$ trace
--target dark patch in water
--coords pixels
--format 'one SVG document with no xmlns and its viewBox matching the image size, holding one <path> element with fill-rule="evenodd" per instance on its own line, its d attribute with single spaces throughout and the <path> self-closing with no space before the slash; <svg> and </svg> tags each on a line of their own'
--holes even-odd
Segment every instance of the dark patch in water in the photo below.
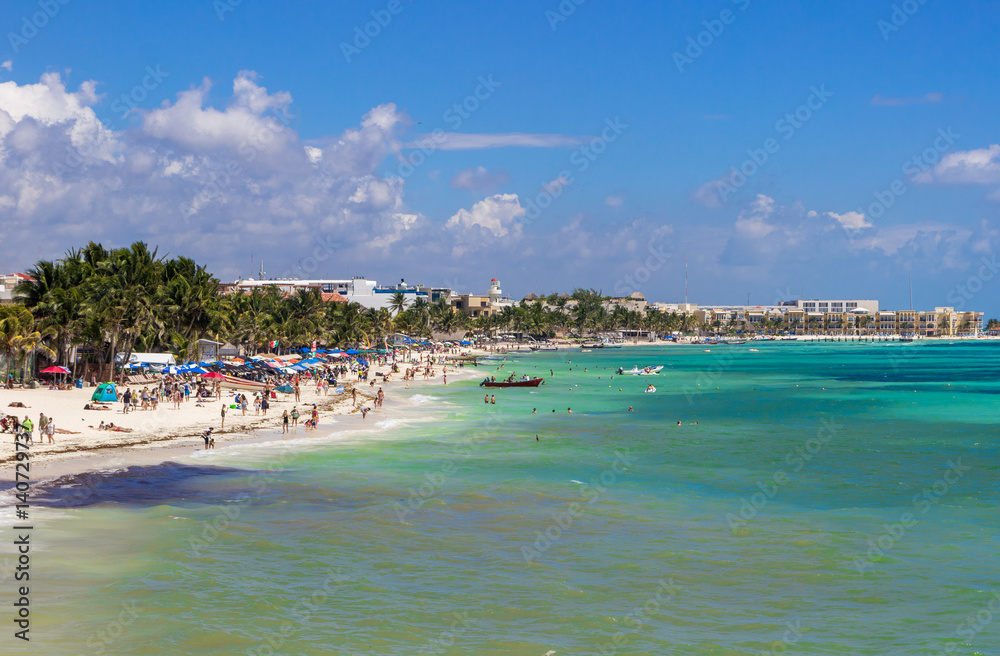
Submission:
<svg viewBox="0 0 1000 656">
<path fill-rule="evenodd" d="M 212 502 L 219 502 L 217 494 L 209 494 L 195 482 L 202 477 L 235 475 L 246 476 L 249 472 L 239 469 L 208 466 L 195 466 L 166 462 L 157 465 L 147 466 L 133 466 L 117 472 L 94 472 L 63 476 L 41 485 L 32 486 L 31 503 L 36 506 L 66 508 L 84 507 L 105 502 L 144 506 L 180 500 Z M 15 484 L 11 481 L 3 481 L 0 485 L 1 490 L 10 490 Z"/>
</svg>

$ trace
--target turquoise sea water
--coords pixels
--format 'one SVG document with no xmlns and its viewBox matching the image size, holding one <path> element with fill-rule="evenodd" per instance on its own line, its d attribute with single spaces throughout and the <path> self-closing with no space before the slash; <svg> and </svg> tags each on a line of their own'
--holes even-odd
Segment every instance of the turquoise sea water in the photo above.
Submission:
<svg viewBox="0 0 1000 656">
<path fill-rule="evenodd" d="M 639 348 L 514 356 L 499 373 L 485 366 L 469 381 L 411 389 L 389 388 L 383 431 L 235 448 L 107 476 L 60 481 L 37 501 L 32 568 L 33 642 L 23 648 L 5 634 L 3 653 L 116 654 L 554 654 L 1000 654 L 1000 520 L 997 515 L 1000 344 L 763 344 L 738 346 Z M 484 405 L 481 376 L 544 372 L 548 383 L 536 389 L 496 389 L 497 405 Z M 615 368 L 665 364 L 659 377 L 612 376 Z M 404 421 L 391 416 L 392 406 L 414 404 Z M 9 600 L 14 584 L 6 580 L 1 593 Z"/>
</svg>

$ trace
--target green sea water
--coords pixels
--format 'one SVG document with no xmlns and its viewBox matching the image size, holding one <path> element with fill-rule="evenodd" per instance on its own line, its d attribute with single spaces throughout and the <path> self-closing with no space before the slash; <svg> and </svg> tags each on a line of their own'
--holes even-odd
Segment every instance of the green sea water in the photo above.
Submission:
<svg viewBox="0 0 1000 656">
<path fill-rule="evenodd" d="M 331 434 L 203 452 L 160 465 L 54 482 L 36 501 L 31 572 L 32 641 L 12 640 L 13 624 L 5 617 L 2 653 L 75 654 L 458 654 L 538 656 L 572 654 L 1000 654 L 1000 544 L 998 444 L 1000 433 L 1000 344 L 807 344 L 772 342 L 737 346 L 683 346 L 519 355 L 477 370 L 471 379 L 406 389 L 390 385 L 379 432 L 354 432 L 358 417 L 343 418 Z M 494 390 L 496 405 L 484 404 L 480 378 L 512 372 L 545 375 L 541 388 Z M 658 377 L 613 376 L 618 367 L 665 365 Z M 15 584 L 8 579 L 1 586 L 9 617 Z"/>
</svg>

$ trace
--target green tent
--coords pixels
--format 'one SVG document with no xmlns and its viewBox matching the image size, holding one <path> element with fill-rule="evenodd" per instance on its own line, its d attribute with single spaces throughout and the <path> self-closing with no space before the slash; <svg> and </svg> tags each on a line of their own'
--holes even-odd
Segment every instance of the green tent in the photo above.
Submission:
<svg viewBox="0 0 1000 656">
<path fill-rule="evenodd" d="M 101 383 L 96 389 L 92 396 L 91 401 L 98 402 L 116 402 L 118 399 L 115 384 L 113 383 Z"/>
</svg>

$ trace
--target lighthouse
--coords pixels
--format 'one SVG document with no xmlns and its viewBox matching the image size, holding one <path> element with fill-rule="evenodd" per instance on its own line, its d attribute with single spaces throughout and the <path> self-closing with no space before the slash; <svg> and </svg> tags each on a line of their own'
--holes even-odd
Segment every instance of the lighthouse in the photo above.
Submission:
<svg viewBox="0 0 1000 656">
<path fill-rule="evenodd" d="M 491 303 L 497 302 L 500 298 L 502 294 L 500 284 L 496 278 L 492 278 L 490 285 L 489 298 Z"/>
</svg>

